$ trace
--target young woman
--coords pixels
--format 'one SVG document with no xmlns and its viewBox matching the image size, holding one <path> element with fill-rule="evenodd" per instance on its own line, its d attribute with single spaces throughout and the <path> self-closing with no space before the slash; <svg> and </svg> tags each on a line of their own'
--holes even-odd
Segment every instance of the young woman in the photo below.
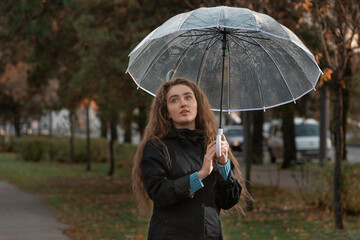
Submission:
<svg viewBox="0 0 360 240">
<path fill-rule="evenodd" d="M 186 240 L 217 239 L 222 239 L 220 216 L 220 209 L 226 210 L 235 206 L 242 211 L 244 207 L 235 204 L 244 203 L 246 198 L 251 198 L 245 187 L 244 181 L 239 170 L 239 165 L 229 149 L 229 145 L 224 137 L 221 145 L 222 157 L 216 157 L 216 143 L 217 125 L 209 103 L 204 93 L 196 84 L 189 80 L 181 78 L 176 78 L 163 84 L 158 91 L 152 105 L 148 124 L 134 159 L 133 178 L 133 190 L 138 199 L 140 207 L 149 207 L 152 200 L 153 204 L 153 213 L 149 228 L 148 239 Z"/>
</svg>

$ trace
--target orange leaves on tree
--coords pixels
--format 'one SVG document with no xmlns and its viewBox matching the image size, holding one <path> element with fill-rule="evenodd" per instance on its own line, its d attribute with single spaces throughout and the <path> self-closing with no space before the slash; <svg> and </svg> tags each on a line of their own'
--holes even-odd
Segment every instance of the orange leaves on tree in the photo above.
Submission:
<svg viewBox="0 0 360 240">
<path fill-rule="evenodd" d="M 2 76 L 0 76 L 0 83 L 2 86 L 3 90 L 6 95 L 11 96 L 16 101 L 20 100 L 21 98 L 25 96 L 27 87 L 27 72 L 29 68 L 30 67 L 26 64 L 22 62 L 19 62 L 15 65 L 9 63 L 5 66 L 5 70 Z"/>
<path fill-rule="evenodd" d="M 315 55 L 315 59 L 318 64 L 319 64 L 320 60 L 322 59 L 323 55 L 322 53 L 318 53 Z"/>
<path fill-rule="evenodd" d="M 327 68 L 324 70 L 324 74 L 321 76 L 324 82 L 327 82 L 331 80 L 331 76 L 333 72 L 333 70 L 329 68 Z"/>
<path fill-rule="evenodd" d="M 51 19 L 52 30 L 55 32 L 57 32 L 59 28 L 57 20 L 54 18 Z"/>
<path fill-rule="evenodd" d="M 326 39 L 329 38 L 333 37 L 333 35 L 332 31 L 329 30 L 325 32 L 324 36 Z"/>
<path fill-rule="evenodd" d="M 340 83 L 339 83 L 342 89 L 345 89 L 346 88 L 345 81 L 346 80 L 340 80 Z"/>
<path fill-rule="evenodd" d="M 298 3 L 295 5 L 295 9 L 305 10 L 307 12 L 311 12 L 311 8 L 313 4 L 312 1 L 313 0 L 306 0 L 302 1 Z"/>
<path fill-rule="evenodd" d="M 318 86 L 320 87 L 325 83 L 331 80 L 331 75 L 332 77 L 333 70 L 329 68 L 326 68 L 323 73 L 323 75 L 321 75 L 319 81 Z"/>
<path fill-rule="evenodd" d="M 319 13 L 321 18 L 326 18 L 326 16 L 328 16 L 330 12 L 331 8 L 331 7 L 330 3 L 328 3 L 324 4 L 321 8 L 320 6 Z"/>
<path fill-rule="evenodd" d="M 57 102 L 59 98 L 58 97 L 57 92 L 59 87 L 59 83 L 58 79 L 50 79 L 48 82 L 47 86 L 43 89 L 44 102 L 48 105 L 52 105 L 53 103 Z"/>
</svg>

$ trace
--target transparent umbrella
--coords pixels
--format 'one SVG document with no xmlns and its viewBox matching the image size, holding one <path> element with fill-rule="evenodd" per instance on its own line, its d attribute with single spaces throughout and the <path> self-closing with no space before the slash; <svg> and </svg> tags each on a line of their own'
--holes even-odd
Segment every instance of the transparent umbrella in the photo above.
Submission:
<svg viewBox="0 0 360 240">
<path fill-rule="evenodd" d="M 263 110 L 291 102 L 295 102 L 299 98 L 314 89 L 318 79 L 322 73 L 310 51 L 293 32 L 269 16 L 243 8 L 238 8 L 221 6 L 210 8 L 201 8 L 174 16 L 149 34 L 146 38 L 141 41 L 129 55 L 130 59 L 127 71 L 131 76 L 138 87 L 154 95 L 161 84 L 173 77 L 185 77 L 197 83 L 208 97 L 213 110 L 220 111 L 220 127 L 219 134 L 222 134 L 222 112 L 238 111 Z"/>
</svg>

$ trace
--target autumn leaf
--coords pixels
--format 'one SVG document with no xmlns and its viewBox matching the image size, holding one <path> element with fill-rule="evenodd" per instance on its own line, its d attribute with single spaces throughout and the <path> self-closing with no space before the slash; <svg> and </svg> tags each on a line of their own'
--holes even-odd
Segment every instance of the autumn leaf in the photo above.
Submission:
<svg viewBox="0 0 360 240">
<path fill-rule="evenodd" d="M 302 0 L 299 4 L 298 2 L 295 6 L 295 9 L 301 9 L 306 11 L 307 12 L 311 12 L 311 8 L 313 4 L 312 5 L 312 0 L 307 0 L 303 1 Z"/>
<path fill-rule="evenodd" d="M 315 56 L 316 61 L 319 65 L 319 62 L 323 56 L 323 54 L 321 53 L 317 53 Z"/>
<path fill-rule="evenodd" d="M 346 88 L 345 81 L 343 80 L 341 80 L 340 83 L 341 88 L 344 89 Z"/>
<path fill-rule="evenodd" d="M 26 93 L 27 83 L 27 72 L 29 68 L 30 67 L 26 64 L 22 62 L 19 62 L 15 65 L 9 63 L 5 66 L 5 70 L 2 76 L 0 76 L 0 82 L 2 85 L 3 90 L 6 95 L 11 96 L 15 101 L 19 101 L 22 97 L 24 97 Z"/>
<path fill-rule="evenodd" d="M 333 72 L 333 70 L 329 68 L 326 68 L 324 71 L 324 73 L 321 77 L 324 82 L 327 82 L 331 80 L 331 76 Z"/>
</svg>

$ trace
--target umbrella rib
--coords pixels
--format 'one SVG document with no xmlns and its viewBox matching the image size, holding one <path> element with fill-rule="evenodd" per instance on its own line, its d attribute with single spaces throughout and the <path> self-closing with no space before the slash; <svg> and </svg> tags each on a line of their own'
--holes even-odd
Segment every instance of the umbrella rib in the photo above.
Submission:
<svg viewBox="0 0 360 240">
<path fill-rule="evenodd" d="M 261 100 L 263 108 L 264 111 L 266 107 L 265 105 L 263 96 L 260 81 L 259 83 L 260 78 L 255 69 L 253 67 L 253 74 L 256 73 L 254 74 L 258 77 L 256 78 L 257 80 L 257 85 Z M 246 53 L 250 59 L 252 63 L 253 66 L 255 66 L 255 63 L 251 55 L 246 49 L 242 42 L 239 42 L 234 39 L 233 39 L 235 43 L 239 45 Z"/>
<path fill-rule="evenodd" d="M 213 37 L 207 38 L 206 39 L 196 42 L 192 43 L 195 44 L 196 44 L 207 41 L 214 38 L 216 36 L 211 36 Z"/>
<path fill-rule="evenodd" d="M 164 48 L 165 50 L 169 44 L 177 39 L 178 38 L 173 38 L 173 39 L 163 46 L 160 50 L 156 55 L 151 63 L 147 68 L 143 76 L 139 82 L 138 86 L 141 86 L 142 80 L 146 77 L 149 72 L 149 71 L 156 62 L 156 61 L 153 60 L 160 58 L 159 57 L 163 52 Z"/>
<path fill-rule="evenodd" d="M 181 30 L 181 29 L 185 23 L 194 12 L 195 11 L 192 11 L 188 13 L 188 17 L 187 15 L 186 18 L 179 27 L 178 31 Z"/>
<path fill-rule="evenodd" d="M 228 58 L 228 109 L 229 113 L 228 111 L 229 115 L 231 111 L 229 110 L 231 109 L 230 104 L 230 88 L 231 90 L 230 85 L 231 84 L 230 77 L 230 73 L 231 61 L 230 57 L 231 57 L 230 50 L 230 46 L 227 41 Z"/>
<path fill-rule="evenodd" d="M 219 29 L 216 27 L 207 27 L 209 28 L 197 29 L 189 30 L 192 31 L 197 32 L 195 31 L 202 32 L 211 32 L 209 33 L 219 32 Z"/>
<path fill-rule="evenodd" d="M 237 33 L 241 32 L 239 33 L 250 33 L 248 34 L 254 33 L 258 33 L 261 31 L 255 30 L 251 30 L 237 29 L 231 29 L 231 34 L 233 32 Z"/>
<path fill-rule="evenodd" d="M 259 44 L 257 43 L 251 42 L 242 38 L 239 37 L 235 35 L 229 35 L 231 36 L 241 41 L 242 41 L 246 42 L 255 46 L 259 46 Z"/>
<path fill-rule="evenodd" d="M 259 45 L 271 59 L 278 70 L 286 85 L 288 90 L 290 93 L 292 97 L 294 102 L 295 102 L 295 99 L 291 90 L 288 83 L 285 78 L 282 72 L 276 63 L 276 62 L 271 55 L 260 43 L 255 40 L 253 40 L 259 44 Z"/>
<path fill-rule="evenodd" d="M 191 15 L 195 18 L 199 20 L 205 24 L 206 25 L 209 23 L 207 22 L 202 19 L 195 16 L 191 14 L 189 15 L 188 19 L 190 16 Z M 185 22 L 185 21 L 184 20 L 184 22 Z M 182 26 L 181 25 L 181 27 L 182 27 Z"/>
<path fill-rule="evenodd" d="M 206 55 L 207 58 L 208 52 L 208 51 L 214 44 L 220 40 L 221 36 L 218 37 L 220 38 L 218 38 L 212 43 L 211 44 L 211 40 L 205 50 L 203 55 L 201 61 L 199 68 L 198 75 L 197 73 L 197 77 L 196 81 L 198 86 L 200 83 L 200 79 L 202 78 L 200 78 L 202 74 L 203 67 L 202 67 L 205 61 L 204 60 Z"/>
<path fill-rule="evenodd" d="M 178 36 L 181 37 L 191 37 L 206 36 L 214 36 L 214 33 L 212 32 L 210 32 L 206 34 L 201 33 L 197 34 L 193 34 Z"/>
<path fill-rule="evenodd" d="M 303 67 L 300 67 L 297 63 L 297 66 L 301 69 L 302 73 L 306 76 L 305 77 L 313 88 L 315 88 L 315 85 L 313 85 L 309 78 L 308 78 L 306 74 L 302 68 Z M 286 52 L 290 55 L 292 59 L 296 62 L 295 58 L 279 43 L 275 41 L 272 42 L 274 42 Z"/>
<path fill-rule="evenodd" d="M 212 44 L 208 46 L 206 50 L 210 49 L 212 46 L 222 38 L 222 36 L 219 36 Z M 210 42 L 211 44 L 211 41 Z"/>
<path fill-rule="evenodd" d="M 195 42 L 202 36 L 200 36 L 197 38 L 187 47 L 185 49 L 182 53 L 178 60 L 174 66 L 174 70 L 176 71 L 176 70 L 181 63 L 185 57 L 187 52 L 188 52 L 190 48 L 189 46 L 190 46 L 194 44 L 194 42 Z"/>
<path fill-rule="evenodd" d="M 221 8 L 221 9 L 218 14 L 218 19 L 217 26 L 220 26 L 220 23 L 221 15 L 223 15 L 224 8 Z"/>
<path fill-rule="evenodd" d="M 234 35 L 234 36 L 239 38 L 242 37 L 255 39 L 268 40 L 272 40 L 269 38 L 254 36 L 245 35 L 236 33 L 237 34 L 231 34 Z"/>
<path fill-rule="evenodd" d="M 210 13 L 209 9 L 207 9 L 208 14 L 213 20 L 215 24 L 216 19 L 212 16 L 214 15 Z"/>
<path fill-rule="evenodd" d="M 150 41 L 145 47 L 142 51 L 143 52 L 147 51 L 147 49 L 148 49 L 159 40 L 161 39 L 159 38 L 153 40 L 156 40 L 154 41 Z M 141 54 L 138 54 L 134 60 L 132 61 L 134 62 L 139 58 Z"/>
</svg>

